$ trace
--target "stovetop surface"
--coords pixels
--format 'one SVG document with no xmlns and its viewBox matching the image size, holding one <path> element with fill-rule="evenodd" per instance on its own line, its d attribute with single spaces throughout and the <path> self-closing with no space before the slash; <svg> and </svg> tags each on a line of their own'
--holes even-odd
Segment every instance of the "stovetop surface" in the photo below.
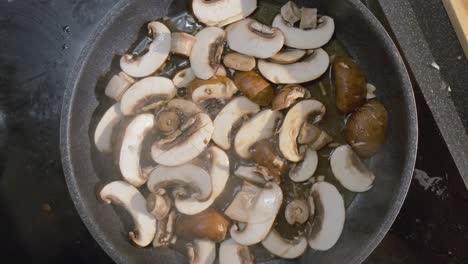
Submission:
<svg viewBox="0 0 468 264">
<path fill-rule="evenodd" d="M 68 73 L 76 60 L 85 40 L 99 20 L 115 2 L 110 0 L 90 0 L 86 1 L 70 0 L 1 0 L 0 5 L 0 212 L 3 238 L 1 254 L 20 263 L 28 262 L 43 263 L 113 263 L 93 239 L 81 221 L 68 194 L 61 166 L 59 146 L 59 134 L 61 102 Z M 423 99 L 417 93 L 420 139 L 415 176 L 403 207 L 391 230 L 376 250 L 365 263 L 468 263 L 468 209 L 468 192 L 464 187 Z M 446 16 L 438 14 L 439 23 L 450 29 Z M 459 49 L 456 43 L 443 43 L 445 48 L 453 50 Z M 421 0 L 411 0 L 417 5 L 435 5 Z M 454 33 L 447 30 L 448 39 L 454 40 Z M 439 44 L 432 42 L 435 48 Z M 424 7 L 429 10 L 434 7 Z"/>
</svg>

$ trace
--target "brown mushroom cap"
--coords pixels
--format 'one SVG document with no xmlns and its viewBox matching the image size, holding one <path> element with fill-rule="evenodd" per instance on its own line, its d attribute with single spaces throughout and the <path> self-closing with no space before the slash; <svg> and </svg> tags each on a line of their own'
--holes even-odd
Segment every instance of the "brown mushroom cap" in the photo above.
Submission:
<svg viewBox="0 0 468 264">
<path fill-rule="evenodd" d="M 226 238 L 229 227 L 231 224 L 229 220 L 222 214 L 212 208 L 210 208 L 200 213 L 195 215 L 179 215 L 176 221 L 176 225 L 175 229 L 177 235 L 187 239 L 208 239 L 212 241 L 217 242 L 224 240 Z"/>
</svg>

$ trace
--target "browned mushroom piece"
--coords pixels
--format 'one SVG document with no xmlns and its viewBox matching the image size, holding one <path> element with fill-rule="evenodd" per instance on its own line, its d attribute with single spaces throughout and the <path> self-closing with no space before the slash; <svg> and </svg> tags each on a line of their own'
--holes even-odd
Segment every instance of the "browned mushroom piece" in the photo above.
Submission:
<svg viewBox="0 0 468 264">
<path fill-rule="evenodd" d="M 264 139 L 254 144 L 251 150 L 252 154 L 252 157 L 257 164 L 261 166 L 266 167 L 270 175 L 273 176 L 273 180 L 276 184 L 281 182 L 281 176 L 285 174 L 288 170 L 288 164 L 285 159 L 281 158 L 275 149 L 273 145 L 268 139 Z"/>
<path fill-rule="evenodd" d="M 234 77 L 234 81 L 240 91 L 246 95 L 249 99 L 261 106 L 269 106 L 272 101 L 274 92 L 272 87 L 270 83 L 257 73 L 253 71 L 249 71 L 247 72 L 237 72 Z"/>
<path fill-rule="evenodd" d="M 210 208 L 200 213 L 195 215 L 181 215 L 177 218 L 176 223 L 175 230 L 177 235 L 186 239 L 208 239 L 215 242 L 219 242 L 225 239 L 231 223 L 224 215 L 220 213 L 215 209 Z"/>
<path fill-rule="evenodd" d="M 339 56 L 335 58 L 333 65 L 333 70 L 336 89 L 336 104 L 338 109 L 344 113 L 350 113 L 365 103 L 367 92 L 367 83 L 365 75 L 359 66 L 349 57 Z"/>
<path fill-rule="evenodd" d="M 279 93 L 277 93 L 277 94 L 273 100 L 272 105 L 272 110 L 276 111 L 277 110 L 281 110 L 289 107 L 299 99 L 302 98 L 308 97 L 311 93 L 305 88 L 300 85 L 294 84 L 291 85 L 287 85 L 281 89 Z"/>
</svg>

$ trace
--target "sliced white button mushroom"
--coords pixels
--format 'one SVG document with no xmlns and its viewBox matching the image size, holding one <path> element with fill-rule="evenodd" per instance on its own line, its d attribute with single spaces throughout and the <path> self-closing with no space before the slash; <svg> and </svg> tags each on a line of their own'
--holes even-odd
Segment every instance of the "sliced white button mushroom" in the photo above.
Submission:
<svg viewBox="0 0 468 264">
<path fill-rule="evenodd" d="M 94 136 L 94 140 L 96 147 L 100 152 L 107 153 L 112 153 L 112 136 L 114 128 L 122 119 L 123 115 L 120 110 L 120 103 L 116 103 L 108 109 L 101 119 L 96 128 Z"/>
<path fill-rule="evenodd" d="M 250 252 L 249 248 L 247 246 L 241 245 L 236 242 L 232 239 L 229 239 L 222 242 L 219 249 L 219 263 L 224 264 L 251 264 L 255 263 L 253 256 Z"/>
<path fill-rule="evenodd" d="M 316 151 L 312 149 L 307 149 L 307 150 L 303 161 L 294 165 L 294 167 L 290 170 L 289 175 L 290 179 L 295 182 L 301 182 L 306 181 L 313 176 L 317 168 L 318 162 L 318 156 Z"/>
<path fill-rule="evenodd" d="M 173 98 L 176 94 L 176 90 L 171 80 L 163 77 L 147 77 L 137 82 L 126 91 L 122 97 L 121 102 L 121 110 L 124 115 L 132 115 L 150 110 Z"/>
<path fill-rule="evenodd" d="M 122 96 L 125 92 L 135 81 L 134 79 L 123 72 L 120 72 L 120 73 L 113 76 L 107 85 L 105 89 L 105 94 L 109 97 L 119 102 Z"/>
<path fill-rule="evenodd" d="M 341 195 L 336 188 L 332 184 L 325 182 L 316 182 L 311 189 L 311 195 L 313 198 L 315 205 L 315 216 L 308 238 L 309 246 L 313 249 L 322 251 L 326 251 L 334 246 L 338 240 L 342 232 L 345 220 L 345 210 L 344 201 Z"/>
<path fill-rule="evenodd" d="M 289 49 L 291 50 L 286 50 L 280 51 L 274 55 L 270 58 L 271 61 L 280 64 L 289 64 L 294 63 L 298 61 L 303 58 L 306 54 L 306 50 L 293 49 Z"/>
<path fill-rule="evenodd" d="M 302 29 L 293 27 L 288 24 L 281 16 L 282 15 L 277 15 L 273 21 L 272 26 L 278 28 L 283 32 L 285 39 L 285 45 L 293 48 L 302 49 L 315 49 L 321 47 L 327 43 L 332 38 L 335 28 L 334 20 L 330 17 L 326 16 L 322 16 L 316 29 Z"/>
<path fill-rule="evenodd" d="M 146 201 L 139 191 L 134 186 L 122 181 L 117 181 L 107 184 L 100 192 L 100 198 L 109 204 L 112 202 L 123 206 L 131 216 L 134 222 L 135 227 L 135 231 L 128 233 L 131 239 L 137 246 L 144 247 L 150 244 L 154 237 L 156 232 L 156 220 L 146 209 Z"/>
<path fill-rule="evenodd" d="M 196 76 L 201 79 L 207 80 L 214 76 L 220 64 L 221 58 L 222 53 L 224 48 L 226 34 L 224 30 L 220 28 L 214 27 L 206 27 L 196 34 L 196 41 L 192 49 L 192 53 L 190 57 L 190 61 L 192 69 Z"/>
<path fill-rule="evenodd" d="M 237 122 L 244 116 L 250 114 L 254 114 L 260 111 L 259 106 L 248 99 L 242 96 L 234 99 L 225 106 L 218 114 L 214 120 L 214 130 L 212 140 L 218 145 L 222 148 L 226 150 L 230 149 L 231 145 L 231 133 L 233 125 Z"/>
<path fill-rule="evenodd" d="M 238 132 L 235 138 L 234 145 L 237 153 L 241 158 L 248 159 L 251 157 L 250 148 L 254 143 L 267 138 L 273 136 L 275 127 L 277 123 L 283 116 L 280 112 L 267 109 L 260 112 L 251 119 L 244 124 Z"/>
<path fill-rule="evenodd" d="M 315 122 L 320 121 L 325 114 L 325 106 L 321 102 L 314 100 L 305 100 L 298 103 L 291 108 L 288 112 L 283 122 L 279 135 L 279 147 L 281 152 L 285 158 L 293 162 L 297 162 L 303 159 L 303 153 L 300 153 L 297 146 L 297 139 L 300 130 L 302 126 L 307 120 L 311 115 L 315 115 Z"/>
<path fill-rule="evenodd" d="M 142 114 L 135 117 L 126 127 L 120 152 L 119 163 L 120 170 L 122 175 L 126 181 L 135 186 L 138 187 L 144 184 L 147 179 L 143 173 L 140 164 L 140 159 L 143 141 L 147 133 L 153 129 L 154 125 L 154 116 L 151 114 Z"/>
<path fill-rule="evenodd" d="M 212 241 L 208 240 L 196 239 L 194 240 L 193 240 L 192 244 L 188 245 L 188 253 L 190 260 L 190 264 L 213 264 L 216 257 L 216 243 Z"/>
<path fill-rule="evenodd" d="M 261 23 L 253 19 L 248 18 L 230 25 L 226 28 L 227 38 L 229 48 L 242 54 L 265 59 L 273 56 L 283 47 L 284 41 L 284 37 L 281 31 L 276 28 L 272 28 Z"/>
<path fill-rule="evenodd" d="M 173 32 L 171 36 L 171 52 L 173 53 L 190 57 L 192 50 L 193 46 L 196 42 L 196 38 L 193 36 L 187 33 L 181 32 Z"/>
<path fill-rule="evenodd" d="M 234 175 L 246 181 L 260 184 L 264 184 L 267 182 L 262 174 L 258 172 L 258 168 L 255 166 L 240 166 L 235 170 Z"/>
<path fill-rule="evenodd" d="M 235 52 L 230 52 L 224 56 L 223 61 L 224 65 L 229 68 L 240 71 L 250 71 L 254 69 L 256 65 L 256 61 L 254 57 L 242 54 Z"/>
<path fill-rule="evenodd" d="M 154 161 L 165 166 L 175 166 L 183 164 L 197 157 L 207 146 L 211 139 L 213 131 L 213 123 L 208 115 L 204 113 L 200 113 L 195 116 L 196 120 L 192 127 L 182 134 L 175 142 L 175 144 L 171 144 L 168 146 L 159 144 L 159 142 L 155 142 L 152 146 L 151 155 Z"/>
<path fill-rule="evenodd" d="M 293 25 L 300 20 L 301 16 L 301 12 L 297 5 L 294 2 L 290 1 L 283 6 L 282 5 L 281 11 L 280 13 L 282 18 L 291 25 Z"/>
<path fill-rule="evenodd" d="M 229 159 L 225 152 L 219 148 L 214 146 L 209 149 L 209 151 L 211 158 L 211 166 L 210 171 L 211 183 L 212 189 L 211 194 L 206 201 L 200 201 L 196 199 L 191 198 L 185 199 L 176 198 L 175 205 L 178 211 L 184 214 L 189 215 L 193 215 L 203 211 L 204 210 L 209 207 L 222 192 L 223 191 L 229 176 Z"/>
<path fill-rule="evenodd" d="M 282 203 L 283 195 L 281 188 L 277 184 L 269 182 L 261 192 L 257 199 L 254 206 L 251 210 L 248 219 L 246 227 L 241 231 L 239 231 L 237 226 L 233 225 L 230 230 L 231 236 L 237 243 L 248 246 L 261 242 L 268 234 L 271 228 Z"/>
<path fill-rule="evenodd" d="M 309 29 L 315 29 L 317 28 L 318 18 L 318 10 L 315 8 L 307 8 L 303 7 L 301 10 L 301 19 L 300 23 L 299 28 L 304 30 Z"/>
<path fill-rule="evenodd" d="M 238 89 L 234 82 L 230 78 L 219 76 L 217 76 L 208 80 L 196 80 L 191 82 L 188 87 L 192 92 L 192 101 L 197 104 L 199 104 L 209 99 L 214 99 L 223 100 L 230 99 Z"/>
<path fill-rule="evenodd" d="M 146 207 L 147 209 L 156 219 L 161 220 L 167 217 L 170 211 L 172 204 L 172 202 L 167 193 L 165 189 L 160 189 L 155 192 L 148 195 L 146 201 Z"/>
<path fill-rule="evenodd" d="M 287 222 L 291 225 L 293 225 L 297 223 L 300 224 L 304 224 L 309 218 L 309 206 L 305 201 L 301 200 L 294 200 L 290 202 L 286 205 L 285 212 L 285 218 Z"/>
<path fill-rule="evenodd" d="M 375 177 L 374 175 L 353 151 L 348 145 L 342 145 L 334 150 L 331 156 L 330 161 L 332 171 L 337 180 L 347 189 L 354 192 L 363 192 L 367 191 L 372 188 Z"/>
<path fill-rule="evenodd" d="M 169 167 L 161 165 L 158 166 L 150 173 L 147 184 L 148 189 L 152 192 L 156 192 L 160 189 L 164 189 L 167 187 L 179 186 L 192 192 L 194 192 L 193 196 L 200 200 L 205 200 L 212 194 L 211 178 L 207 171 L 199 167 L 192 164 L 184 164 L 176 167 Z"/>
<path fill-rule="evenodd" d="M 242 19 L 250 15 L 257 7 L 257 0 L 215 0 L 211 1 L 201 0 L 193 0 L 192 3 L 192 9 L 194 13 L 198 20 L 205 24 L 209 26 L 215 26 L 222 27 L 229 24 Z"/>
<path fill-rule="evenodd" d="M 259 70 L 262 75 L 273 83 L 282 84 L 292 84 L 309 82 L 318 78 L 325 73 L 329 65 L 329 55 L 322 49 L 316 49 L 313 54 L 298 62 L 290 64 L 279 64 L 264 60 L 259 60 L 258 65 Z"/>
<path fill-rule="evenodd" d="M 224 214 L 233 220 L 241 222 L 247 222 L 250 214 L 253 209 L 258 198 L 262 191 L 262 188 L 256 186 L 247 182 L 244 182 L 241 188 L 225 211 Z"/>
<path fill-rule="evenodd" d="M 178 88 L 187 87 L 188 84 L 193 81 L 196 77 L 192 69 L 191 68 L 187 68 L 180 71 L 174 76 L 172 80 L 176 88 L 177 87 Z"/>
<path fill-rule="evenodd" d="M 306 250 L 308 245 L 307 240 L 304 236 L 302 236 L 295 240 L 288 240 L 284 238 L 273 228 L 272 228 L 265 239 L 262 241 L 262 245 L 272 254 L 281 258 L 288 259 L 292 259 L 300 257 Z"/>
<path fill-rule="evenodd" d="M 197 105 L 190 101 L 183 99 L 176 98 L 168 102 L 167 107 L 169 109 L 175 109 L 180 111 L 189 116 L 193 116 L 194 115 L 202 112 L 202 111 Z"/>
<path fill-rule="evenodd" d="M 156 21 L 154 21 L 148 24 L 148 28 L 149 34 L 151 34 L 153 39 L 152 43 L 149 45 L 147 53 L 140 57 L 136 58 L 129 54 L 123 56 L 120 61 L 120 66 L 123 71 L 130 76 L 139 78 L 148 76 L 156 71 L 161 67 L 168 57 L 171 47 L 171 32 L 165 25 Z"/>
</svg>

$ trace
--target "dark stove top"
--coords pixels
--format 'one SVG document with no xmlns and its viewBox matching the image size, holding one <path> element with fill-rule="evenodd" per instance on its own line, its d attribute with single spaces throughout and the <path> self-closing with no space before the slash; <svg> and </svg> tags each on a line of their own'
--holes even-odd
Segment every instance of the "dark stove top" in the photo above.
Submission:
<svg viewBox="0 0 468 264">
<path fill-rule="evenodd" d="M 59 148 L 59 127 L 61 104 L 67 74 L 74 63 L 87 37 L 99 20 L 115 2 L 110 0 L 1 0 L 0 5 L 0 171 L 0 215 L 3 238 L 1 254 L 20 263 L 28 262 L 43 263 L 112 263 L 111 259 L 101 250 L 82 223 L 70 199 L 62 171 Z M 414 180 L 403 208 L 392 228 L 378 248 L 365 263 L 468 263 L 468 252 L 464 250 L 468 244 L 468 193 L 458 174 L 453 162 L 422 97 L 417 94 L 420 135 L 419 152 Z M 457 43 L 443 43 L 445 49 L 460 49 Z M 447 17 L 438 15 L 439 23 L 449 28 Z M 454 33 L 449 30 L 443 33 L 453 40 Z M 424 1 L 412 0 L 416 4 L 434 5 Z M 442 12 L 440 2 L 440 7 L 433 12 Z"/>
</svg>

